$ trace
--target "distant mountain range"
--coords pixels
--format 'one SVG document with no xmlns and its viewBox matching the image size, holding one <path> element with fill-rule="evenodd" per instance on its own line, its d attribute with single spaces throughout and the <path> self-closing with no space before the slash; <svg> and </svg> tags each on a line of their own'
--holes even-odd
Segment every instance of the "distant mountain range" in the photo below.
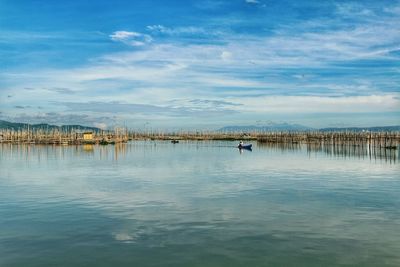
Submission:
<svg viewBox="0 0 400 267">
<path fill-rule="evenodd" d="M 309 127 L 297 124 L 281 123 L 269 123 L 268 125 L 260 126 L 248 125 L 250 126 L 226 126 L 217 130 L 219 132 L 254 132 L 254 131 L 258 132 L 279 131 L 303 131 L 314 130 L 314 129 Z"/>
<path fill-rule="evenodd" d="M 17 123 L 0 120 L 0 129 L 6 129 L 15 130 L 28 129 L 37 130 L 41 129 L 46 130 L 55 130 L 55 129 L 63 131 L 67 131 L 72 129 L 82 131 L 92 131 L 96 132 L 101 131 L 101 129 L 94 127 L 85 126 L 79 125 L 63 125 L 61 126 L 46 124 L 45 123 L 39 124 Z"/>
<path fill-rule="evenodd" d="M 369 131 L 373 132 L 386 131 L 384 132 L 400 131 L 400 126 L 387 126 L 365 127 L 342 127 L 322 128 L 318 129 L 309 127 L 302 125 L 297 124 L 281 123 L 271 123 L 265 126 L 256 126 L 252 125 L 248 126 L 226 126 L 217 130 L 219 132 L 261 132 L 284 131 L 307 131 L 338 132 L 342 132 L 347 131 L 356 132 Z"/>
</svg>

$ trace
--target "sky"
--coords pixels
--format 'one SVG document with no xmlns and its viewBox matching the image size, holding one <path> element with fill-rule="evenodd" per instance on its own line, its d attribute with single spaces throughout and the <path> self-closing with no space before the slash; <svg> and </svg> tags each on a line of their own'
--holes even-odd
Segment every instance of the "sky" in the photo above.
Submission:
<svg viewBox="0 0 400 267">
<path fill-rule="evenodd" d="M 41 0 L 0 0 L 0 119 L 18 122 L 86 125 L 108 128 L 123 126 L 135 129 L 151 128 L 158 129 L 215 129 L 230 125 L 267 125 L 273 123 L 295 123 L 317 128 L 326 127 L 371 126 L 400 125 L 400 1 L 390 0 L 373 1 L 229 0 L 168 1 L 80 0 L 61 1 Z"/>
</svg>

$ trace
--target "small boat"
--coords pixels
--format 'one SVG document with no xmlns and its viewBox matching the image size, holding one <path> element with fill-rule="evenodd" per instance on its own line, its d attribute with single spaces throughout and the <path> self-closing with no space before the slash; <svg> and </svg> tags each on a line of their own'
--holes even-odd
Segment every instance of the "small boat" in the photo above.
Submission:
<svg viewBox="0 0 400 267">
<path fill-rule="evenodd" d="M 237 147 L 240 149 L 251 149 L 252 148 L 252 144 L 239 144 Z"/>
<path fill-rule="evenodd" d="M 179 140 L 173 140 L 170 142 L 174 144 L 179 143 Z"/>
</svg>

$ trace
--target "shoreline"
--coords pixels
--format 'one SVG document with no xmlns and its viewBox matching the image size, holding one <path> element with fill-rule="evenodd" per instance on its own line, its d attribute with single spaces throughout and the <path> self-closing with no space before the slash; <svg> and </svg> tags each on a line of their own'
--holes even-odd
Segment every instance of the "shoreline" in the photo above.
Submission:
<svg viewBox="0 0 400 267">
<path fill-rule="evenodd" d="M 366 146 L 397 150 L 400 143 L 400 132 L 280 132 L 258 133 L 193 133 L 175 134 L 154 133 L 118 132 L 103 132 L 99 133 L 93 132 L 83 134 L 74 132 L 62 133 L 64 132 L 49 132 L 9 131 L 0 131 L 0 144 L 17 144 L 40 145 L 110 145 L 124 143 L 131 141 L 169 141 L 173 142 L 178 141 L 233 141 L 256 142 L 262 144 L 307 144 L 343 146 Z"/>
</svg>

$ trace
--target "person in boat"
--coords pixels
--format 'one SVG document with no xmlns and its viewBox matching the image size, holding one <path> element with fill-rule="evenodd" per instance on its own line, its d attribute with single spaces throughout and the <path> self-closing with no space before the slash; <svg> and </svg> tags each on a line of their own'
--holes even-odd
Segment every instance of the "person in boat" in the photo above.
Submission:
<svg viewBox="0 0 400 267">
<path fill-rule="evenodd" d="M 240 141 L 238 146 L 241 147 L 243 146 L 243 141 Z"/>
</svg>

